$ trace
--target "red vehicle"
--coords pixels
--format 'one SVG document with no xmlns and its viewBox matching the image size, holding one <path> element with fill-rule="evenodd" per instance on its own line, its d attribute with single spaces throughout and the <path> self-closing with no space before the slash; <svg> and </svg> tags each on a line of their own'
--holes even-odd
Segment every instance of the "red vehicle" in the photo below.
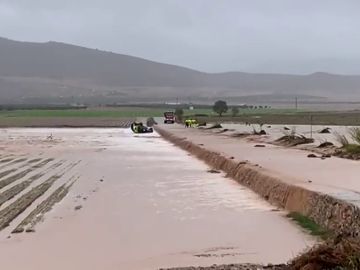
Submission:
<svg viewBox="0 0 360 270">
<path fill-rule="evenodd" d="M 174 112 L 168 111 L 169 112 L 164 112 L 164 123 L 167 124 L 174 124 L 175 122 L 175 116 Z"/>
</svg>

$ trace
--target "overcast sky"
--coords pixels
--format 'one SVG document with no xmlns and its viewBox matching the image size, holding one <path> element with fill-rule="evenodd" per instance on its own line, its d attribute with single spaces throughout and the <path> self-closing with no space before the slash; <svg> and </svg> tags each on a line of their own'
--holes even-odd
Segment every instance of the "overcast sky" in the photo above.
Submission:
<svg viewBox="0 0 360 270">
<path fill-rule="evenodd" d="M 320 71 L 349 74 L 354 73 L 360 74 L 360 0 L 202 0 L 0 0 L 0 36 L 23 41 L 58 41 L 142 57 L 160 62 L 171 63 L 209 72 L 239 71 L 289 73 L 309 73 Z"/>
</svg>

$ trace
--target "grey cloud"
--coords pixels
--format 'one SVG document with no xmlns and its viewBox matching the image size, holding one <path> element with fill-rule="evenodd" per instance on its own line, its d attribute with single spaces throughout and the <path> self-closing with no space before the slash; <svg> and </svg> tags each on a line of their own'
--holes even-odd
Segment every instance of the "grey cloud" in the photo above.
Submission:
<svg viewBox="0 0 360 270">
<path fill-rule="evenodd" d="M 302 1 L 280 0 L 125 0 L 110 0 L 106 1 L 94 0 L 61 1 L 41 0 L 0 0 L 0 36 L 18 40 L 39 41 L 53 40 L 143 57 L 157 61 L 181 65 L 210 72 L 229 71 L 233 70 L 254 72 L 308 73 L 319 71 L 342 73 L 360 73 L 360 35 L 359 31 L 360 23 L 360 1 L 356 0 L 337 1 L 333 0 Z"/>
</svg>

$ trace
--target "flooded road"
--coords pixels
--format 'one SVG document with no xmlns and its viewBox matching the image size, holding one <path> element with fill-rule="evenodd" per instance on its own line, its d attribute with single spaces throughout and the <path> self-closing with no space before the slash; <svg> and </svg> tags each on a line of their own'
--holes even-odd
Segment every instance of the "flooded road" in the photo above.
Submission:
<svg viewBox="0 0 360 270">
<path fill-rule="evenodd" d="M 111 270 L 154 269 L 166 267 L 247 262 L 264 263 L 280 263 L 285 262 L 314 243 L 313 239 L 305 234 L 279 212 L 256 195 L 220 173 L 210 173 L 207 165 L 165 141 L 156 134 L 136 135 L 125 129 L 10 129 L 0 131 L 2 159 L 21 156 L 27 158 L 39 157 L 78 163 L 70 170 L 77 178 L 66 197 L 44 216 L 44 221 L 38 224 L 33 233 L 11 234 L 12 229 L 44 198 L 39 198 L 22 214 L 10 223 L 9 227 L 0 232 L 0 260 L 4 269 L 52 270 L 61 269 Z M 7 169 L 6 164 L 0 173 Z"/>
</svg>

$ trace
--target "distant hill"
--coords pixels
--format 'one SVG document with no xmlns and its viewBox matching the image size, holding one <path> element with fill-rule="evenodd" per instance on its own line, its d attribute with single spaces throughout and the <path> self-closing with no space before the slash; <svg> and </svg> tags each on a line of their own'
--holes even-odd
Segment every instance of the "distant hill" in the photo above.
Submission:
<svg viewBox="0 0 360 270">
<path fill-rule="evenodd" d="M 290 97 L 301 94 L 311 100 L 311 96 L 347 99 L 360 99 L 360 76 L 346 76 L 323 73 L 316 73 L 304 76 L 296 75 L 268 74 L 252 74 L 240 72 L 235 72 L 212 74 L 172 65 L 158 63 L 140 58 L 55 42 L 39 43 L 21 42 L 0 38 L 0 103 L 72 102 L 107 103 L 143 101 L 168 101 L 177 98 L 181 100 L 204 101 L 211 101 L 218 98 L 230 97 L 241 102 L 241 96 L 255 96 L 260 95 L 264 97 L 284 95 Z"/>
</svg>

